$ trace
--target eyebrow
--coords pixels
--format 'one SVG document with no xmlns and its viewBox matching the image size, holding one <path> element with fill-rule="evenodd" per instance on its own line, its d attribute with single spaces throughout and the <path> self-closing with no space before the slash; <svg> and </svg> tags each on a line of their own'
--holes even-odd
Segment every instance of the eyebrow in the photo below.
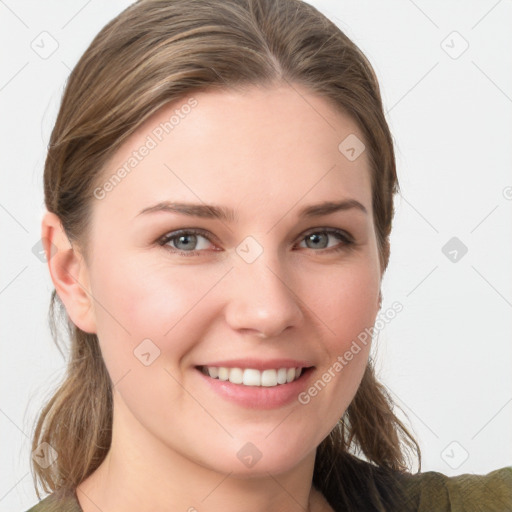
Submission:
<svg viewBox="0 0 512 512">
<path fill-rule="evenodd" d="M 238 222 L 238 217 L 233 209 L 215 205 L 187 203 L 163 201 L 158 203 L 153 206 L 145 208 L 139 212 L 136 217 L 141 215 L 159 212 L 164 212 L 211 219 L 216 219 L 228 222 Z M 327 215 L 340 211 L 356 210 L 366 214 L 368 213 L 366 207 L 358 201 L 354 199 L 348 199 L 337 202 L 329 201 L 303 207 L 299 212 L 299 217 L 315 217 Z"/>
</svg>

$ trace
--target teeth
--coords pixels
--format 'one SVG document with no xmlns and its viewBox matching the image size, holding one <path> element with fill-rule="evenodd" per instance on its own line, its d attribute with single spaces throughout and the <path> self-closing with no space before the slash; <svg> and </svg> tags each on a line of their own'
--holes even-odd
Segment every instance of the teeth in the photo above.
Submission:
<svg viewBox="0 0 512 512">
<path fill-rule="evenodd" d="M 261 386 L 271 387 L 276 386 L 277 386 L 277 371 L 272 369 L 268 369 L 261 372 Z"/>
<path fill-rule="evenodd" d="M 231 368 L 229 371 L 229 381 L 235 384 L 242 384 L 243 382 L 243 370 L 239 368 Z"/>
<path fill-rule="evenodd" d="M 245 369 L 243 372 L 243 384 L 247 386 L 260 386 L 262 382 L 262 374 L 258 370 L 252 369 Z M 230 380 L 232 383 L 231 379 Z"/>
<path fill-rule="evenodd" d="M 249 386 L 274 387 L 278 385 L 289 383 L 299 378 L 302 372 L 302 368 L 290 368 L 268 369 L 261 371 L 249 368 L 245 369 L 238 368 L 216 367 L 202 367 L 202 372 L 210 377 L 224 381 L 229 381 L 235 384 L 241 384 Z"/>
<path fill-rule="evenodd" d="M 277 373 L 277 380 L 278 384 L 285 384 L 287 381 L 287 369 L 285 368 L 280 368 Z"/>
<path fill-rule="evenodd" d="M 219 368 L 218 369 L 218 378 L 223 381 L 227 381 L 229 377 L 229 371 L 227 368 L 223 367 Z"/>
<path fill-rule="evenodd" d="M 208 368 L 208 373 L 210 377 L 215 378 L 219 377 L 219 368 L 215 367 L 210 367 L 212 368 Z M 227 373 L 226 375 L 226 379 L 220 379 L 222 380 L 226 380 L 227 378 Z"/>
</svg>

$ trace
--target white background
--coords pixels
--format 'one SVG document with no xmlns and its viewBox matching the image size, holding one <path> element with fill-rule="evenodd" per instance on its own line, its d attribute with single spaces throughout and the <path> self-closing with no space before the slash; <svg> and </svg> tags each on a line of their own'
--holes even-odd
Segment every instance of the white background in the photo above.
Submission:
<svg viewBox="0 0 512 512">
<path fill-rule="evenodd" d="M 438 1 L 317 0 L 311 1 L 359 45 L 374 66 L 381 85 L 388 121 L 395 140 L 401 195 L 397 197 L 391 260 L 383 285 L 384 311 L 398 300 L 405 309 L 379 333 L 376 345 L 379 376 L 406 413 L 423 451 L 423 468 L 448 474 L 483 473 L 512 464 L 512 345 L 511 213 L 512 207 L 512 3 L 508 0 Z M 66 364 L 52 341 L 47 324 L 47 310 L 52 287 L 47 268 L 31 251 L 39 239 L 43 205 L 42 176 L 46 147 L 67 75 L 97 32 L 131 2 L 125 1 L 75 0 L 66 2 L 1 0 L 0 5 L 0 38 L 3 60 L 0 68 L 1 142 L 0 224 L 2 241 L 0 257 L 1 367 L 0 437 L 2 458 L 0 473 L 0 511 L 24 511 L 37 501 L 29 468 L 30 439 L 36 415 L 62 376 Z M 44 60 L 32 48 L 46 30 L 59 44 L 55 52 Z M 469 251 L 455 263 L 441 251 L 451 237 L 457 237 Z"/>
</svg>

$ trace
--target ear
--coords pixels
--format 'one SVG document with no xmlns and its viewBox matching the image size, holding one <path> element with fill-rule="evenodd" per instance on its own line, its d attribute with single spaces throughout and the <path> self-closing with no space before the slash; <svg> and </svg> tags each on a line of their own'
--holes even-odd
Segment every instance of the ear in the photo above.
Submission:
<svg viewBox="0 0 512 512">
<path fill-rule="evenodd" d="M 93 303 L 93 299 L 90 289 L 88 270 L 85 262 L 78 248 L 72 246 L 63 228 L 58 216 L 51 212 L 46 212 L 42 221 L 42 241 L 45 252 L 50 274 L 57 293 L 64 306 L 72 322 L 83 331 L 89 333 L 96 333 L 96 324 Z"/>
</svg>

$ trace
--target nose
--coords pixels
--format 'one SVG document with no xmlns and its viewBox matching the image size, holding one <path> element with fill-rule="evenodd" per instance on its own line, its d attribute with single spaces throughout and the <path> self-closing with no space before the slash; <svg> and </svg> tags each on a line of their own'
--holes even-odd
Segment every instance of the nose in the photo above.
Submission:
<svg viewBox="0 0 512 512">
<path fill-rule="evenodd" d="M 262 256 L 252 263 L 239 262 L 230 276 L 231 288 L 227 293 L 229 293 L 229 300 L 225 313 L 227 323 L 235 330 L 267 338 L 277 337 L 287 328 L 299 326 L 303 319 L 303 314 L 300 304 L 300 299 L 294 291 L 293 283 L 285 277 L 281 265 L 275 263 L 275 259 L 271 262 Z"/>
</svg>

